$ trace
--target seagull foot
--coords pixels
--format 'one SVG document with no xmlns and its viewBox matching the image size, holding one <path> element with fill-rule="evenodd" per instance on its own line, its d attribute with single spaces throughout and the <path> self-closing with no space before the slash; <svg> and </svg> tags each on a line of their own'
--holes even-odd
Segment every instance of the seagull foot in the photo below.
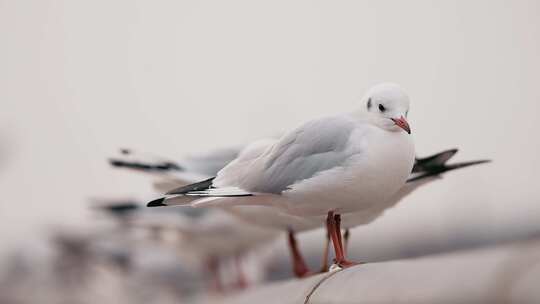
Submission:
<svg viewBox="0 0 540 304">
<path fill-rule="evenodd" d="M 306 267 L 299 267 L 301 268 L 296 268 L 294 269 L 294 273 L 295 277 L 300 278 L 305 278 L 313 275 L 316 274 L 312 272 Z"/>
<path fill-rule="evenodd" d="M 316 274 L 317 274 L 319 273 L 315 273 L 310 271 L 307 271 L 303 273 L 299 273 L 295 274 L 297 278 L 301 278 L 299 279 L 306 278 L 312 276 Z"/>
<path fill-rule="evenodd" d="M 346 268 L 362 264 L 364 264 L 359 262 L 354 262 L 343 259 L 344 260 L 334 260 L 334 264 L 343 269 Z"/>
</svg>

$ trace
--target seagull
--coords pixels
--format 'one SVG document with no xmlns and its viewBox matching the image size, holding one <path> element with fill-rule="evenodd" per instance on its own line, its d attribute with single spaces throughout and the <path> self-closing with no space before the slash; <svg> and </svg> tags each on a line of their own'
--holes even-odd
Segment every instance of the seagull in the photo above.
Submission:
<svg viewBox="0 0 540 304">
<path fill-rule="evenodd" d="M 159 237 L 162 231 L 174 230 L 181 240 L 182 253 L 203 264 L 213 277 L 214 285 L 216 290 L 224 290 L 225 285 L 221 280 L 221 271 L 232 259 L 237 276 L 236 285 L 241 288 L 254 281 L 253 275 L 246 277 L 244 270 L 245 259 L 265 262 L 258 251 L 266 246 L 271 245 L 278 235 L 279 231 L 258 226 L 248 227 L 237 218 L 221 210 L 211 210 L 198 208 L 182 208 L 172 212 L 144 212 L 138 208 L 138 204 L 127 201 L 109 202 L 96 200 L 95 207 L 103 209 L 115 215 L 120 220 L 128 219 L 129 224 L 149 228 L 154 236 Z M 178 161 L 129 149 L 121 149 L 119 156 L 109 158 L 109 163 L 112 167 L 146 174 L 154 178 L 153 183 L 155 190 L 162 192 L 176 187 L 194 182 L 198 178 L 207 178 L 214 175 L 223 167 L 237 156 L 240 148 L 230 147 L 218 149 L 202 155 L 184 157 Z"/>
<path fill-rule="evenodd" d="M 222 274 L 221 272 L 228 263 L 233 262 L 236 276 L 235 287 L 244 288 L 254 278 L 247 278 L 244 273 L 242 260 L 246 258 L 258 258 L 250 254 L 272 245 L 278 235 L 278 231 L 257 226 L 249 227 L 232 215 L 217 209 L 208 210 L 204 213 L 197 216 L 191 213 L 186 213 L 181 209 L 170 211 L 141 209 L 138 202 L 131 200 L 111 200 L 107 201 L 102 199 L 100 205 L 94 204 L 94 208 L 112 215 L 120 221 L 126 223 L 129 229 L 143 228 L 148 230 L 154 243 L 176 247 L 179 256 L 186 260 L 194 261 L 195 265 L 203 265 L 212 277 L 216 291 L 223 291 L 225 286 L 221 280 Z"/>
<path fill-rule="evenodd" d="M 230 162 L 236 158 L 241 149 L 238 147 L 228 147 L 219 149 L 197 156 L 186 156 L 178 161 L 148 153 L 144 153 L 126 148 L 120 149 L 120 155 L 108 159 L 109 163 L 112 167 L 120 169 L 126 169 L 134 172 L 143 173 L 156 178 L 153 183 L 156 190 L 162 193 L 179 186 L 189 184 L 197 180 L 205 179 L 211 176 L 215 176 L 217 172 Z"/>
<path fill-rule="evenodd" d="M 272 208 L 257 206 L 232 206 L 224 209 L 232 214 L 254 225 L 258 225 L 287 232 L 293 265 L 293 272 L 297 277 L 301 278 L 312 274 L 307 265 L 297 245 L 296 233 L 321 228 L 321 220 L 313 218 L 303 218 L 282 213 Z M 414 167 L 406 183 L 385 205 L 389 208 L 393 206 L 420 187 L 440 179 L 444 173 L 458 169 L 490 162 L 490 160 L 479 160 L 447 164 L 448 160 L 457 153 L 459 149 L 449 149 L 424 158 L 416 158 Z M 382 215 L 383 211 L 368 216 L 364 213 L 346 214 L 343 219 L 344 236 L 344 251 L 346 249 L 350 234 L 349 229 L 362 225 L 366 225 Z M 240 153 L 239 159 L 245 159 L 247 155 L 255 153 L 267 144 L 271 144 L 272 140 L 263 140 L 245 148 L 244 152 Z M 321 272 L 327 271 L 329 267 L 327 263 L 328 255 L 329 239 L 327 234 L 322 261 Z"/>
<path fill-rule="evenodd" d="M 448 160 L 454 156 L 459 151 L 456 149 L 450 149 L 425 158 L 416 158 L 414 166 L 412 171 L 404 186 L 387 201 L 376 205 L 371 209 L 363 212 L 351 213 L 343 216 L 342 226 L 347 230 L 348 229 L 367 224 L 379 217 L 386 210 L 396 205 L 396 204 L 418 188 L 441 178 L 442 174 L 454 170 L 471 166 L 490 162 L 490 160 L 481 160 L 453 163 L 455 164 L 447 164 Z"/>
<path fill-rule="evenodd" d="M 262 228 L 258 226 L 248 227 L 240 220 L 221 210 L 215 209 L 198 218 L 188 218 L 179 212 L 170 213 L 160 212 L 141 212 L 138 218 L 134 218 L 134 225 L 140 227 L 158 227 L 165 231 L 174 232 L 178 238 L 175 241 L 181 255 L 189 259 L 195 259 L 202 263 L 214 277 L 217 286 L 223 286 L 219 283 L 220 271 L 229 262 L 234 261 L 237 278 L 237 286 L 244 287 L 247 283 L 242 266 L 241 260 L 248 257 L 252 253 L 267 246 L 271 246 L 278 235 L 278 231 Z"/>
<path fill-rule="evenodd" d="M 409 110 L 409 98 L 399 85 L 388 83 L 373 86 L 366 94 L 358 107 L 351 112 L 312 120 L 287 133 L 256 157 L 247 165 L 239 166 L 233 161 L 218 172 L 217 177 L 169 191 L 166 196 L 148 203 L 149 207 L 167 205 L 222 206 L 252 205 L 273 208 L 287 214 L 305 218 L 326 216 L 326 229 L 333 243 L 336 264 L 342 268 L 356 264 L 347 260 L 344 253 L 340 227 L 341 215 L 356 212 L 366 212 L 387 201 L 404 185 L 413 167 L 415 156 L 415 151 L 410 128 L 406 118 Z"/>
<path fill-rule="evenodd" d="M 350 229 L 360 226 L 369 224 L 378 218 L 382 216 L 385 211 L 393 207 L 413 192 L 423 186 L 441 179 L 442 175 L 450 171 L 491 162 L 492 161 L 487 159 L 459 162 L 450 164 L 446 163 L 458 152 L 458 149 L 449 149 L 424 158 L 416 158 L 414 166 L 412 171 L 404 186 L 389 200 L 383 204 L 380 204 L 375 208 L 366 212 L 362 212 L 347 214 L 343 216 L 342 226 L 345 230 L 343 237 L 344 239 L 344 250 L 346 251 L 348 241 L 350 237 Z M 325 249 L 323 260 L 323 270 L 328 266 L 324 263 L 327 257 L 327 249 Z"/>
<path fill-rule="evenodd" d="M 321 218 L 307 218 L 290 215 L 265 206 L 232 206 L 223 209 L 226 211 L 251 224 L 286 232 L 293 266 L 293 273 L 300 278 L 311 274 L 297 244 L 296 233 L 321 228 Z M 443 173 L 457 169 L 488 162 L 490 160 L 481 160 L 456 163 L 450 165 L 446 164 L 458 151 L 458 149 L 449 149 L 427 157 L 416 158 L 414 166 L 407 182 L 391 200 L 386 203 L 387 209 L 395 205 L 406 196 L 421 186 L 440 179 Z M 216 150 L 196 158 L 199 163 L 198 168 L 203 168 L 206 161 L 215 167 L 221 159 L 223 168 L 228 163 L 231 155 L 236 155 L 235 163 L 239 166 L 248 165 L 253 159 L 258 157 L 270 146 L 276 142 L 276 138 L 266 138 L 254 142 L 240 150 L 236 150 L 232 148 Z M 159 167 L 162 162 L 174 163 L 174 167 L 187 167 L 184 161 L 176 162 L 160 157 L 145 157 L 130 150 L 131 156 L 137 159 L 137 165 L 130 169 L 146 173 L 156 171 L 152 168 Z M 345 249 L 347 245 L 350 235 L 349 229 L 358 226 L 367 224 L 382 215 L 382 211 L 367 218 L 364 213 L 345 215 L 343 221 Z M 329 239 L 327 234 L 321 272 L 327 271 Z M 129 160 L 122 158 L 113 158 L 119 163 L 128 164 Z M 171 178 L 171 174 L 162 169 L 163 179 Z M 178 179 L 170 182 L 179 186 L 186 183 Z M 206 210 L 202 208 L 190 209 L 181 209 L 187 211 Z M 156 183 L 153 185 L 165 185 L 165 183 Z M 118 207 L 114 209 L 128 209 Z M 168 171 L 175 171 L 173 168 Z"/>
<path fill-rule="evenodd" d="M 218 149 L 197 157 L 189 156 L 177 161 L 172 160 L 167 158 L 146 153 L 142 153 L 129 149 L 121 149 L 120 155 L 109 159 L 110 165 L 116 168 L 127 169 L 132 171 L 147 174 L 158 179 L 153 182 L 156 191 L 165 192 L 170 189 L 189 184 L 189 177 L 201 175 L 215 176 L 219 170 L 226 166 L 230 161 L 235 160 L 237 166 L 251 161 L 262 153 L 268 147 L 276 142 L 276 138 L 264 138 L 251 143 L 242 149 L 233 147 Z M 271 208 L 258 206 L 237 206 L 225 209 L 225 211 L 248 223 L 268 229 L 287 232 L 289 249 L 293 258 L 293 273 L 298 277 L 304 277 L 310 273 L 299 250 L 294 232 L 310 229 L 319 228 L 321 222 L 317 219 L 308 219 L 283 213 Z M 98 207 L 105 207 L 119 216 L 129 212 L 133 206 L 127 202 L 108 205 L 102 202 Z M 186 208 L 180 210 L 186 213 L 198 213 L 208 210 L 203 208 Z"/>
</svg>

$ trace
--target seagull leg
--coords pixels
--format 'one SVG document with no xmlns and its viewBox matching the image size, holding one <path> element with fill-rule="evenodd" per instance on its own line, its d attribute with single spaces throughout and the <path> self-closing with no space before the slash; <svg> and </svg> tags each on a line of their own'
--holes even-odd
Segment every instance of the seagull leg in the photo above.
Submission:
<svg viewBox="0 0 540 304">
<path fill-rule="evenodd" d="M 241 256 L 240 254 L 236 254 L 234 259 L 235 261 L 235 266 L 237 274 L 237 280 L 236 284 L 239 289 L 244 289 L 248 287 L 248 282 L 246 278 L 245 274 L 243 270 Z"/>
<path fill-rule="evenodd" d="M 328 233 L 330 236 L 334 248 L 335 256 L 335 260 L 339 260 L 343 259 L 343 253 L 340 246 L 338 233 L 336 233 L 336 229 L 334 213 L 333 211 L 329 211 L 328 213 L 327 220 L 327 229 Z"/>
<path fill-rule="evenodd" d="M 322 273 L 327 272 L 329 268 L 328 261 L 328 254 L 330 242 L 330 235 L 328 231 L 327 230 L 326 235 L 325 244 L 324 249 L 322 262 L 322 266 L 320 272 Z"/>
<path fill-rule="evenodd" d="M 292 259 L 293 265 L 293 271 L 296 277 L 301 278 L 305 277 L 311 274 L 307 265 L 304 259 L 299 250 L 295 236 L 294 231 L 289 229 L 288 234 L 288 241 Z"/>
<path fill-rule="evenodd" d="M 223 285 L 221 281 L 219 267 L 219 259 L 215 257 L 210 257 L 207 262 L 207 268 L 210 273 L 211 276 L 213 281 L 212 286 L 212 288 L 215 292 L 220 293 L 224 291 L 224 289 Z"/>
<path fill-rule="evenodd" d="M 341 228 L 340 224 L 341 222 L 341 218 L 340 214 L 334 214 L 334 212 L 329 212 L 327 219 L 327 225 L 329 230 L 331 234 L 332 241 L 334 244 L 335 256 L 334 263 L 343 268 L 344 268 L 359 264 L 354 262 L 349 261 L 345 258 L 345 254 L 343 250 L 343 246 L 341 238 Z"/>
<path fill-rule="evenodd" d="M 347 256 L 350 234 L 350 230 L 348 229 L 346 229 L 343 236 L 344 242 L 344 252 Z"/>
<path fill-rule="evenodd" d="M 346 255 L 346 251 L 344 249 L 342 237 L 341 225 L 341 215 L 339 214 L 335 214 L 334 217 L 335 227 L 337 233 L 339 245 L 342 253 L 344 257 Z"/>
</svg>

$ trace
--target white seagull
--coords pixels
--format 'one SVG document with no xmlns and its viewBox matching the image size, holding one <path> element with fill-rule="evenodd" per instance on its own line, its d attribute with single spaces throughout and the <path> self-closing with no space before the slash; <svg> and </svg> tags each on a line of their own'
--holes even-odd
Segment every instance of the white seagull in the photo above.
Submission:
<svg viewBox="0 0 540 304">
<path fill-rule="evenodd" d="M 326 215 L 328 232 L 334 246 L 336 264 L 345 267 L 354 264 L 346 260 L 341 239 L 340 224 L 341 213 L 366 212 L 387 201 L 404 185 L 413 167 L 415 152 L 410 128 L 406 119 L 409 109 L 409 98 L 399 85 L 384 83 L 371 88 L 364 97 L 360 106 L 352 112 L 313 120 L 286 134 L 247 165 L 237 166 L 234 161 L 218 172 L 217 178 L 175 189 L 167 193 L 167 197 L 150 202 L 148 206 L 156 206 L 180 204 L 227 206 L 244 205 L 255 205 L 272 207 L 291 215 L 308 218 Z M 192 192 L 202 191 L 198 196 Z"/>
<path fill-rule="evenodd" d="M 394 206 L 405 197 L 420 187 L 434 181 L 439 180 L 444 173 L 454 170 L 488 162 L 490 160 L 479 160 L 447 164 L 448 160 L 457 153 L 458 149 L 449 149 L 424 158 L 416 158 L 414 166 L 406 184 L 389 200 L 383 204 L 378 204 L 376 209 L 365 212 L 350 213 L 344 215 L 342 225 L 345 230 L 345 244 L 350 236 L 349 229 L 362 225 L 368 224 L 383 214 L 385 210 Z M 293 272 L 298 278 L 311 274 L 297 245 L 295 234 L 301 232 L 320 228 L 323 221 L 320 217 L 300 217 L 281 212 L 277 209 L 264 206 L 228 206 L 223 209 L 251 224 L 287 232 L 293 265 Z M 235 164 L 239 166 L 248 165 L 251 160 L 258 157 L 266 148 L 274 143 L 274 139 L 265 139 L 254 142 L 238 154 Z M 327 261 L 328 245 L 328 237 L 326 240 L 322 266 L 323 271 L 328 269 Z M 204 196 L 200 192 L 194 191 L 190 193 L 196 198 L 200 195 Z"/>
<path fill-rule="evenodd" d="M 358 226 L 367 224 L 379 217 L 386 209 L 395 205 L 410 193 L 422 186 L 436 180 L 440 179 L 443 173 L 457 169 L 488 162 L 488 160 L 473 161 L 456 163 L 448 165 L 447 161 L 457 153 L 458 149 L 451 149 L 423 158 L 416 158 L 413 169 L 405 185 L 386 203 L 377 205 L 380 212 L 375 211 L 346 214 L 343 218 L 342 225 L 345 230 L 344 238 L 347 243 L 350 235 L 349 229 Z M 223 209 L 243 220 L 255 225 L 287 232 L 293 265 L 293 272 L 298 278 L 311 274 L 297 245 L 295 233 L 320 228 L 322 222 L 321 218 L 312 217 L 308 218 L 290 215 L 273 208 L 269 208 L 265 206 L 230 206 Z M 163 180 L 170 180 L 166 182 L 156 183 L 165 187 L 168 183 L 169 189 L 186 184 L 181 178 L 173 177 L 175 172 L 184 171 L 183 175 L 194 166 L 189 161 L 185 164 L 186 160 L 176 162 L 159 157 L 145 157 L 130 150 L 130 158 L 112 158 L 110 163 L 118 167 L 123 167 L 146 173 L 155 173 Z M 195 158 L 191 157 L 186 159 L 197 159 L 197 168 L 204 168 L 206 163 L 217 169 L 214 174 L 219 171 L 219 162 L 223 168 L 231 159 L 232 155 L 238 156 L 234 161 L 237 166 L 249 165 L 251 161 L 261 155 L 267 148 L 275 143 L 277 139 L 269 138 L 256 141 L 246 147 L 241 151 L 234 148 L 216 150 Z M 327 260 L 329 238 L 326 238 L 322 267 L 323 272 L 328 269 Z M 187 211 L 204 210 L 200 208 L 196 209 L 184 209 Z M 348 245 L 344 244 L 344 250 Z"/>
</svg>

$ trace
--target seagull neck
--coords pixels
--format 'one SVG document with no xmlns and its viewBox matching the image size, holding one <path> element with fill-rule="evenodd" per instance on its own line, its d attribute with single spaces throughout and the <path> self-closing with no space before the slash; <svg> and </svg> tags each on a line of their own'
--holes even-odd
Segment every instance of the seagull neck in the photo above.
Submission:
<svg viewBox="0 0 540 304">
<path fill-rule="evenodd" d="M 380 116 L 370 112 L 359 110 L 356 111 L 351 113 L 351 115 L 355 120 L 369 124 L 385 130 L 391 130 L 393 124 L 389 124 L 390 120 L 382 118 Z"/>
<path fill-rule="evenodd" d="M 357 110 L 351 113 L 352 118 L 353 117 L 357 120 L 364 121 L 373 124 L 377 124 L 377 117 L 371 113 L 364 110 Z"/>
</svg>

